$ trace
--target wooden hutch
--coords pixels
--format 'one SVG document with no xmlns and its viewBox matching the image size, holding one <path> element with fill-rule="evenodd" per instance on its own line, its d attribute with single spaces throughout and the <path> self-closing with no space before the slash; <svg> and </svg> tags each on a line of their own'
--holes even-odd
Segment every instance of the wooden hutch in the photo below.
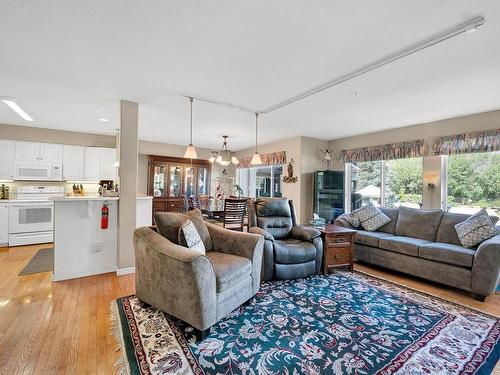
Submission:
<svg viewBox="0 0 500 375">
<path fill-rule="evenodd" d="M 184 207 L 184 196 L 198 195 L 203 203 L 208 202 L 210 191 L 210 184 L 211 164 L 206 160 L 178 158 L 152 155 L 148 155 L 148 194 L 153 196 L 153 217 L 155 212 L 182 212 Z"/>
</svg>

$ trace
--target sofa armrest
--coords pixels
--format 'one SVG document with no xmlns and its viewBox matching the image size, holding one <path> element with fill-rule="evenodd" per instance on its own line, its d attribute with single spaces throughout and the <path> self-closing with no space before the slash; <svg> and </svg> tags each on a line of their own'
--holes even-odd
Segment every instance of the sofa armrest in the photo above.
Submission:
<svg viewBox="0 0 500 375">
<path fill-rule="evenodd" d="M 258 234 L 264 236 L 265 239 L 274 242 L 274 237 L 267 231 L 259 227 L 253 227 L 249 228 L 249 233 Z"/>
<path fill-rule="evenodd" d="M 484 296 L 494 293 L 495 290 L 499 281 L 500 271 L 500 234 L 499 234 L 481 243 L 476 252 L 472 270 L 472 291 L 477 294 Z"/>
<path fill-rule="evenodd" d="M 200 330 L 204 330 L 216 323 L 216 284 L 215 273 L 211 262 L 208 257 L 194 250 L 177 245 L 165 238 L 148 227 L 144 227 L 134 230 L 134 240 L 136 271 L 136 294 L 139 299 L 164 311 L 190 324 Z"/>
<path fill-rule="evenodd" d="M 261 235 L 256 234 L 233 231 L 210 223 L 206 223 L 208 229 L 213 243 L 213 250 L 224 253 L 248 258 L 252 263 L 252 282 L 254 294 L 258 291 L 260 284 L 264 239 Z"/>
<path fill-rule="evenodd" d="M 293 226 L 290 234 L 292 238 L 298 239 L 304 241 L 312 242 L 315 238 L 320 237 L 321 233 L 320 231 L 315 228 L 311 227 L 301 226 Z"/>
<path fill-rule="evenodd" d="M 351 229 L 356 229 L 345 219 L 346 214 L 342 214 L 336 218 L 334 222 L 334 224 L 340 226 Z"/>
</svg>

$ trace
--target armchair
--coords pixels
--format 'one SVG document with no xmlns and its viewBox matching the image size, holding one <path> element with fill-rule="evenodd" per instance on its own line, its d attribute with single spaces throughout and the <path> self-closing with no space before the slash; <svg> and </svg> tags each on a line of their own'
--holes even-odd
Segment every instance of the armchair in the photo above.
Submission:
<svg viewBox="0 0 500 375">
<path fill-rule="evenodd" d="M 201 332 L 202 339 L 212 326 L 229 313 L 255 295 L 259 289 L 262 258 L 263 238 L 254 234 L 235 232 L 203 221 L 200 210 L 196 209 L 185 213 L 157 213 L 154 218 L 158 228 L 142 227 L 135 230 L 134 239 L 136 270 L 136 296 L 141 300 L 173 316 L 186 322 Z M 205 245 L 206 255 L 179 244 L 178 235 L 179 228 L 187 219 L 191 220 L 197 229 Z"/>
<path fill-rule="evenodd" d="M 323 253 L 323 244 L 319 231 L 313 228 L 297 225 L 293 201 L 285 198 L 258 198 L 248 204 L 249 232 L 262 235 L 264 239 L 264 247 L 262 273 L 262 280 L 281 280 L 305 277 L 314 274 L 320 273 Z"/>
</svg>

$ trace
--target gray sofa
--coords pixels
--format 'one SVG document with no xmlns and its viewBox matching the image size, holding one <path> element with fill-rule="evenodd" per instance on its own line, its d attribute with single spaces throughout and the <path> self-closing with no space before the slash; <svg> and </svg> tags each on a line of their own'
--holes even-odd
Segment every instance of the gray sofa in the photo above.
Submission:
<svg viewBox="0 0 500 375">
<path fill-rule="evenodd" d="M 232 311 L 255 295 L 259 291 L 264 238 L 258 235 L 232 231 L 203 221 L 200 209 L 196 209 L 183 214 L 171 213 L 156 213 L 155 217 L 158 233 L 155 228 L 143 227 L 135 230 L 134 239 L 136 270 L 136 296 L 141 300 L 171 315 L 188 323 L 200 331 L 202 338 L 206 335 L 209 328 Z M 188 219 L 193 222 L 206 248 L 206 255 L 181 245 L 178 241 L 179 228 Z"/>
<path fill-rule="evenodd" d="M 451 286 L 474 293 L 476 299 L 483 301 L 485 297 L 493 293 L 499 281 L 500 269 L 500 234 L 482 243 L 476 248 L 470 249 L 462 247 L 454 226 L 467 219 L 471 215 L 449 213 L 438 210 L 422 210 L 400 207 L 399 209 L 381 208 L 381 211 L 391 218 L 391 221 L 376 231 L 370 232 L 357 228 L 358 232 L 355 237 L 355 258 L 359 261 L 377 265 Z M 335 225 L 353 228 L 346 220 L 344 214 L 335 219 Z M 494 225 L 499 218 L 492 217 Z"/>
<path fill-rule="evenodd" d="M 248 209 L 249 232 L 262 235 L 265 239 L 264 248 L 262 276 L 262 280 L 282 280 L 306 277 L 320 272 L 323 253 L 323 245 L 320 232 L 314 228 L 297 225 L 293 201 L 286 198 L 258 198 L 249 202 Z"/>
</svg>

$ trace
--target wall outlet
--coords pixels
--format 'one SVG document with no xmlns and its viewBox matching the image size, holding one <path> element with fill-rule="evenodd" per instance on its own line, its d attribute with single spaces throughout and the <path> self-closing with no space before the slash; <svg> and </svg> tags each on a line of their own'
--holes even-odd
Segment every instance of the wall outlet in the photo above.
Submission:
<svg viewBox="0 0 500 375">
<path fill-rule="evenodd" d="M 101 243 L 93 243 L 91 246 L 91 252 L 95 253 L 102 252 L 103 250 L 103 244 Z"/>
</svg>

